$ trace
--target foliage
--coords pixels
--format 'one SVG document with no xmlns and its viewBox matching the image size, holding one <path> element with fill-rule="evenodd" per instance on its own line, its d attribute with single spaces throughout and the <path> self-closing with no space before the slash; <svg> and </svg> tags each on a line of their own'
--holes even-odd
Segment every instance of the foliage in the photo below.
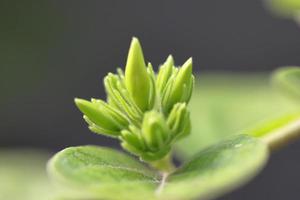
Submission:
<svg viewBox="0 0 300 200">
<path fill-rule="evenodd" d="M 94 132 L 120 139 L 122 147 L 129 152 L 140 158 L 139 160 L 122 152 L 108 148 L 92 146 L 69 147 L 57 153 L 50 161 L 48 165 L 48 171 L 55 183 L 64 189 L 60 195 L 61 199 L 73 200 L 78 199 L 107 199 L 111 200 L 126 199 L 130 200 L 139 199 L 151 200 L 168 199 L 172 200 L 191 199 L 212 199 L 236 188 L 245 183 L 255 176 L 266 163 L 270 150 L 280 147 L 294 140 L 300 136 L 300 113 L 298 100 L 293 104 L 265 84 L 264 79 L 255 77 L 244 79 L 234 80 L 228 77 L 207 78 L 212 85 L 202 87 L 203 83 L 196 87 L 196 92 L 191 104 L 192 118 L 190 119 L 187 107 L 193 89 L 192 62 L 191 58 L 180 68 L 175 68 L 173 59 L 170 55 L 167 60 L 161 67 L 157 76 L 153 71 L 151 64 L 146 65 L 139 42 L 134 37 L 129 52 L 124 74 L 120 68 L 117 74 L 110 74 L 105 78 L 104 83 L 108 95 L 107 102 L 95 98 L 90 101 L 75 99 L 76 105 L 84 115 L 90 129 Z M 278 70 L 273 79 L 276 86 L 296 97 L 299 93 L 299 68 Z M 171 151 L 174 143 L 185 137 L 187 138 L 177 145 L 177 151 L 185 162 L 176 169 L 172 163 L 172 156 Z M 193 134 L 189 135 L 191 127 L 192 122 Z"/>
<path fill-rule="evenodd" d="M 275 13 L 281 16 L 285 17 L 289 17 L 293 18 L 298 16 L 296 15 L 299 15 L 300 7 L 300 0 L 266 0 L 266 2 L 269 8 Z"/>
<path fill-rule="evenodd" d="M 171 199 L 176 200 L 197 198 L 204 199 L 218 196 L 223 193 L 229 191 L 248 180 L 254 175 L 263 167 L 268 156 L 268 151 L 266 146 L 258 140 L 248 136 L 240 135 L 228 139 L 223 142 L 208 148 L 198 153 L 175 172 L 169 175 L 168 181 L 161 190 L 156 190 L 162 182 L 158 173 L 147 168 L 139 162 L 125 154 L 111 149 L 100 147 L 92 146 L 70 147 L 58 153 L 51 161 L 49 166 L 49 170 L 56 180 L 63 182 L 74 191 L 81 191 L 64 197 L 67 199 L 78 199 L 78 196 L 90 199 L 122 199 L 126 200 L 137 199 L 143 199 L 147 200 L 158 199 Z"/>
<path fill-rule="evenodd" d="M 48 179 L 45 168 L 47 160 L 49 159 L 50 155 L 49 153 L 40 150 L 26 149 L 13 150 L 5 149 L 0 149 L 0 200 L 46 200 L 53 199 L 55 196 L 55 190 L 52 185 Z"/>
<path fill-rule="evenodd" d="M 267 74 L 220 74 L 204 74 L 196 78 L 195 91 L 191 100 L 189 107 L 191 111 L 192 130 L 191 135 L 178 143 L 176 151 L 180 158 L 184 160 L 189 158 L 200 150 L 218 142 L 233 134 L 250 134 L 256 137 L 262 136 L 262 132 L 267 132 L 279 127 L 292 120 L 296 120 L 299 112 L 300 114 L 300 108 L 298 103 L 289 98 L 290 94 L 282 90 L 277 90 L 278 84 L 272 81 L 276 87 L 272 86 Z"/>
</svg>

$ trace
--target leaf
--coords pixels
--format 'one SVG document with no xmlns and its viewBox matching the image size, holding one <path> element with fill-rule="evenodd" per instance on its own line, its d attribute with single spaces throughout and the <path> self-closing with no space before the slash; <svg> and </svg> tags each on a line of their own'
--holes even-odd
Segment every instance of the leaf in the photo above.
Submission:
<svg viewBox="0 0 300 200">
<path fill-rule="evenodd" d="M 181 200 L 182 199 L 193 199 L 197 198 L 199 200 L 215 198 L 240 186 L 251 179 L 263 167 L 267 160 L 268 156 L 268 151 L 266 146 L 258 140 L 246 135 L 239 135 L 233 137 L 230 139 L 220 143 L 200 152 L 184 165 L 176 172 L 169 177 L 169 182 L 162 194 L 163 199 Z"/>
<path fill-rule="evenodd" d="M 50 156 L 47 152 L 32 150 L 25 149 L 15 150 L 5 149 L 1 149 L 0 152 L 0 200 L 47 200 L 54 199 L 56 192 L 48 179 L 45 168 L 46 163 Z"/>
<path fill-rule="evenodd" d="M 299 15 L 300 5 L 300 1 L 298 0 L 265 0 L 266 2 L 266 4 L 270 10 L 276 14 L 281 16 L 284 17 L 295 17 L 298 13 Z"/>
<path fill-rule="evenodd" d="M 273 76 L 273 80 L 274 84 L 286 94 L 291 97 L 295 98 L 299 103 L 300 97 L 300 67 L 283 67 L 275 72 Z"/>
<path fill-rule="evenodd" d="M 129 156 L 123 153 L 107 148 L 92 146 L 73 147 L 65 149 L 54 156 L 49 163 L 49 172 L 55 180 L 67 184 L 72 189 L 67 199 L 82 199 L 135 200 L 152 200 L 156 199 L 163 200 L 168 199 L 177 200 L 197 198 L 206 199 L 209 194 L 218 195 L 233 189 L 248 180 L 262 168 L 268 156 L 268 152 L 266 146 L 250 136 L 236 136 L 236 137 L 209 148 L 196 155 L 193 159 L 182 166 L 178 171 L 171 175 L 161 193 L 157 195 L 156 191 L 159 186 L 159 182 L 160 178 L 157 174 Z"/>
<path fill-rule="evenodd" d="M 186 138 L 179 142 L 177 146 L 177 152 L 181 159 L 187 159 L 204 148 L 216 143 L 233 134 L 248 133 L 248 130 L 259 125 L 267 119 L 277 118 L 290 113 L 294 113 L 300 110 L 299 106 L 288 99 L 282 97 L 282 95 L 272 88 L 269 82 L 269 76 L 264 74 L 254 74 L 250 75 L 240 74 L 221 74 L 203 74 L 197 77 L 196 85 L 189 107 L 191 112 L 192 128 L 192 133 Z"/>
<path fill-rule="evenodd" d="M 54 179 L 74 189 L 70 192 L 71 196 L 67 198 L 76 197 L 82 196 L 83 198 L 120 199 L 146 199 L 151 198 L 151 192 L 149 197 L 148 191 L 153 191 L 159 181 L 159 176 L 154 172 L 130 156 L 112 149 L 102 147 L 90 146 L 82 146 L 78 147 L 71 147 L 64 150 L 55 155 L 51 160 L 48 167 L 48 171 Z"/>
</svg>

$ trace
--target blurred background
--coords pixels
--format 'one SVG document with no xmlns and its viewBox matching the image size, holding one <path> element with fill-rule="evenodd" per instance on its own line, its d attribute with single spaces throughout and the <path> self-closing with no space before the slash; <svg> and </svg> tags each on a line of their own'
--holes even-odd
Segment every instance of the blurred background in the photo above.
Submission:
<svg viewBox="0 0 300 200">
<path fill-rule="evenodd" d="M 272 14 L 266 7 L 266 3 L 261 0 L 243 1 L 236 0 L 218 1 L 214 0 L 190 1 L 169 0 L 153 1 L 55 1 L 40 1 L 36 0 L 18 1 L 0 0 L 0 143 L 1 151 L 0 166 L 10 168 L 10 163 L 20 163 L 35 167 L 44 166 L 49 155 L 68 146 L 91 144 L 119 147 L 117 142 L 89 132 L 73 102 L 74 97 L 91 98 L 89 97 L 106 98 L 101 80 L 107 73 L 125 65 L 128 47 L 132 36 L 137 36 L 142 43 L 146 59 L 157 67 L 171 53 L 175 58 L 176 64 L 180 65 L 191 55 L 194 60 L 194 71 L 200 75 L 199 79 L 206 74 L 224 73 L 242 77 L 254 76 L 270 72 L 280 66 L 291 65 L 300 65 L 300 26 L 292 19 Z M 219 200 L 250 199 L 299 199 L 300 159 L 300 142 L 296 142 L 282 150 L 273 154 L 266 168 L 253 182 L 225 196 Z M 42 149 L 43 153 L 29 153 L 30 150 L 15 150 L 15 149 Z M 1 199 L 15 199 L 2 193 Z M 39 154 L 33 160 L 28 158 L 33 154 Z M 275 114 L 279 108 L 275 106 L 271 109 Z M 256 112 L 255 107 L 250 107 L 253 116 Z M 251 97 L 255 96 L 256 88 L 252 89 Z M 0 180 L 6 172 L 2 172 L 0 167 Z M 13 161 L 8 162 L 12 157 L 17 158 Z M 224 79 L 222 83 L 226 83 L 229 79 Z M 209 82 L 216 87 L 217 83 Z M 233 86 L 239 84 L 229 83 Z M 39 176 L 44 176 L 42 171 Z M 11 181 L 12 186 L 16 182 Z"/>
</svg>

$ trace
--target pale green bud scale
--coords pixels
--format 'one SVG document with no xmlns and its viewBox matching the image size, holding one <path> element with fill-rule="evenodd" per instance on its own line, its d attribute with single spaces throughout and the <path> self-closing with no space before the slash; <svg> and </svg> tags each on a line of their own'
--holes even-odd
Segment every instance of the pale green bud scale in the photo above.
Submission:
<svg viewBox="0 0 300 200">
<path fill-rule="evenodd" d="M 145 113 L 142 126 L 142 134 L 145 141 L 148 147 L 153 150 L 156 150 L 162 147 L 165 143 L 170 133 L 163 115 L 157 111 L 153 110 L 146 113 Z"/>
<path fill-rule="evenodd" d="M 128 55 L 125 71 L 125 83 L 128 90 L 135 102 L 142 111 L 145 111 L 149 109 L 150 87 L 150 80 L 149 75 L 147 72 L 146 66 L 141 46 L 137 38 L 133 38 L 131 44 Z"/>
<path fill-rule="evenodd" d="M 105 111 L 98 109 L 96 105 L 88 101 L 81 99 L 76 98 L 75 101 L 76 104 L 79 109 L 94 123 L 99 126 L 104 128 L 105 129 L 113 131 L 120 131 L 121 129 L 120 125 L 109 115 Z"/>
<path fill-rule="evenodd" d="M 160 93 L 162 93 L 170 77 L 171 77 L 174 65 L 174 60 L 172 56 L 173 55 L 169 55 L 167 59 L 163 65 L 161 65 L 157 78 L 157 88 Z"/>
<path fill-rule="evenodd" d="M 187 102 L 189 95 L 185 95 L 187 98 L 182 98 L 184 97 L 184 91 L 187 90 L 189 91 L 191 89 L 187 88 L 183 88 L 189 86 L 190 86 L 192 81 L 192 58 L 188 59 L 178 71 L 173 84 L 172 85 L 171 91 L 168 91 L 169 93 L 165 100 L 164 105 L 166 109 L 167 112 L 172 108 L 175 103 L 180 102 Z"/>
<path fill-rule="evenodd" d="M 93 132 L 99 134 L 103 134 L 110 137 L 115 137 L 119 135 L 121 133 L 118 131 L 114 131 L 107 129 L 104 128 L 97 125 L 93 122 L 86 116 L 84 115 L 83 117 L 85 121 L 89 124 L 88 128 Z"/>
</svg>

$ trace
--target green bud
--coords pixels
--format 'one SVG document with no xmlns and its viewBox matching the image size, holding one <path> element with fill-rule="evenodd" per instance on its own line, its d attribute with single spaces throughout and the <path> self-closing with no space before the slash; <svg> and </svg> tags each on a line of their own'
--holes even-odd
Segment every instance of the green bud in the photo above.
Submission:
<svg viewBox="0 0 300 200">
<path fill-rule="evenodd" d="M 189 113 L 187 108 L 186 103 L 178 103 L 174 105 L 169 115 L 167 120 L 167 124 L 170 128 L 172 132 L 172 139 L 177 138 L 175 139 L 181 138 L 189 134 L 190 132 L 191 125 Z"/>
<path fill-rule="evenodd" d="M 122 83 L 122 78 L 114 74 L 109 73 L 104 79 L 104 83 L 106 91 L 108 95 L 108 100 L 110 105 L 116 108 L 123 113 L 133 122 L 140 121 L 142 118 L 142 113 L 141 111 L 134 102 L 130 95 Z"/>
<path fill-rule="evenodd" d="M 118 131 L 114 131 L 106 129 L 97 125 L 93 122 L 86 116 L 85 115 L 83 116 L 84 120 L 89 124 L 88 128 L 91 129 L 89 130 L 95 133 L 105 135 L 109 137 L 116 137 L 121 133 Z"/>
<path fill-rule="evenodd" d="M 160 66 L 159 72 L 158 74 L 156 84 L 157 82 L 157 88 L 160 93 L 161 95 L 163 91 L 164 90 L 169 79 L 172 74 L 172 73 L 174 66 L 174 60 L 172 56 L 173 55 L 169 55 L 167 59 L 164 64 Z"/>
<path fill-rule="evenodd" d="M 121 139 L 122 141 L 126 141 L 128 144 L 129 145 L 130 145 L 136 149 L 140 151 L 144 151 L 145 150 L 145 146 L 142 139 L 141 138 L 141 134 L 139 132 L 141 131 L 137 132 L 139 133 L 127 130 L 123 130 L 121 133 Z"/>
<path fill-rule="evenodd" d="M 163 148 L 156 152 L 143 152 L 140 156 L 143 161 L 149 161 L 151 162 L 162 159 L 164 157 L 171 151 L 171 146 L 169 145 L 165 145 Z"/>
<path fill-rule="evenodd" d="M 100 127 L 104 130 L 108 130 L 113 133 L 117 133 L 121 130 L 122 126 L 116 122 L 116 120 L 104 109 L 107 109 L 103 107 L 99 107 L 93 103 L 90 102 L 82 99 L 76 98 L 75 99 L 75 103 L 81 112 L 92 122 L 96 125 Z"/>
<path fill-rule="evenodd" d="M 128 143 L 128 141 L 123 140 L 121 143 L 122 148 L 135 155 L 140 156 L 143 154 L 143 151 L 141 151 L 134 146 Z"/>
<path fill-rule="evenodd" d="M 119 126 L 123 128 L 127 128 L 129 124 L 129 122 L 126 116 L 118 110 L 113 107 L 109 105 L 105 102 L 101 100 L 97 99 L 91 99 L 91 102 L 95 104 L 98 108 L 104 112 L 104 114 L 108 115 L 116 121 Z"/>
<path fill-rule="evenodd" d="M 170 130 L 168 128 L 165 120 L 163 115 L 160 113 L 154 110 L 153 110 L 146 113 L 145 113 L 142 126 L 142 135 L 148 148 L 152 151 L 156 151 L 162 148 L 163 148 L 167 141 L 170 134 Z"/>
<path fill-rule="evenodd" d="M 134 101 L 141 110 L 144 111 L 148 110 L 149 108 L 150 91 L 151 85 L 149 75 L 147 72 L 146 64 L 145 63 L 143 54 L 142 49 L 139 42 L 137 38 L 133 38 L 131 44 L 128 55 L 127 62 L 125 70 L 125 84 L 128 90 Z"/>
<path fill-rule="evenodd" d="M 96 99 L 89 101 L 75 98 L 76 105 L 84 115 L 84 119 L 88 124 L 91 131 L 109 136 L 118 138 L 121 142 L 121 146 L 126 150 L 134 155 L 139 156 L 141 160 L 153 163 L 162 159 L 170 152 L 173 144 L 180 138 L 184 137 L 190 133 L 191 125 L 190 117 L 187 108 L 187 104 L 190 100 L 194 83 L 194 78 L 192 74 L 192 58 L 188 59 L 181 68 L 174 67 L 174 58 L 170 55 L 161 66 L 158 73 L 156 75 L 150 62 L 146 66 L 141 46 L 137 38 L 133 38 L 129 49 L 125 72 L 119 68 L 115 74 L 109 73 L 104 79 L 104 84 L 107 95 L 107 102 Z"/>
<path fill-rule="evenodd" d="M 180 102 L 184 102 L 188 103 L 190 99 L 193 87 L 193 81 L 194 79 L 192 73 L 192 58 L 189 58 L 178 71 L 175 77 L 174 78 L 167 87 L 166 90 L 162 96 L 163 96 L 163 109 L 168 113 L 172 108 L 174 104 Z"/>
<path fill-rule="evenodd" d="M 151 85 L 150 90 L 150 97 L 148 101 L 149 107 L 149 109 L 151 109 L 155 106 L 157 94 L 157 92 L 155 80 L 156 79 L 155 74 L 153 70 L 152 64 L 149 62 L 148 64 L 147 71 L 149 75 L 150 79 L 150 84 L 151 82 L 150 87 Z"/>
</svg>

